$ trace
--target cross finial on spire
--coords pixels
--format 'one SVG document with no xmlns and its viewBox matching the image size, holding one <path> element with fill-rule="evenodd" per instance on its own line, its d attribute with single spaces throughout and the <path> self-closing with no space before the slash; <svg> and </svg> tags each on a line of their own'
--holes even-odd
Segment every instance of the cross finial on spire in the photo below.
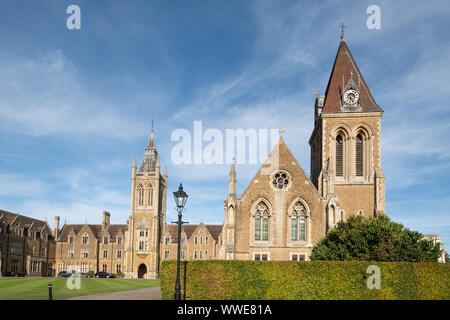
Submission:
<svg viewBox="0 0 450 320">
<path fill-rule="evenodd" d="M 345 24 L 342 22 L 342 24 L 338 27 L 341 28 L 341 41 L 344 41 L 344 28 L 346 28 Z"/>
</svg>

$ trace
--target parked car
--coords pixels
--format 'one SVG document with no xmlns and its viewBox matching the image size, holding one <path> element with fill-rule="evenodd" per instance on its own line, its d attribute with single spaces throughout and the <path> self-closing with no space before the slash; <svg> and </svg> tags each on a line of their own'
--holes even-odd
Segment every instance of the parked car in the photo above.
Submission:
<svg viewBox="0 0 450 320">
<path fill-rule="evenodd" d="M 95 277 L 98 278 L 116 278 L 116 276 L 107 272 L 104 272 L 103 271 L 95 273 Z"/>
<path fill-rule="evenodd" d="M 58 273 L 58 277 L 71 277 L 72 275 L 72 273 L 66 271 L 62 271 Z"/>
<path fill-rule="evenodd" d="M 7 272 L 7 273 L 3 275 L 9 277 L 26 277 L 27 275 L 27 274 L 22 272 L 18 272 L 10 271 L 12 272 Z"/>
<path fill-rule="evenodd" d="M 84 278 L 90 278 L 91 277 L 89 273 L 81 273 L 81 277 Z"/>
</svg>

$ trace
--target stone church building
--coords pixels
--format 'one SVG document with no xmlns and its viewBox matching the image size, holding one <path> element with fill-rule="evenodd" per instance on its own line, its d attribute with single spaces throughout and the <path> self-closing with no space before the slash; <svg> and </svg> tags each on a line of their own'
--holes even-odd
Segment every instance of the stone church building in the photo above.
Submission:
<svg viewBox="0 0 450 320">
<path fill-rule="evenodd" d="M 311 159 L 310 178 L 306 175 L 282 137 L 242 195 L 238 198 L 235 191 L 236 173 L 233 165 L 229 175 L 230 187 L 229 195 L 225 201 L 225 221 L 223 231 L 224 244 L 221 248 L 219 255 L 222 259 L 255 260 L 308 260 L 313 245 L 341 220 L 353 215 L 369 217 L 385 214 L 385 182 L 381 165 L 380 134 L 383 111 L 377 104 L 358 67 L 344 39 L 341 40 L 324 96 L 316 93 L 315 106 L 314 128 L 309 141 L 311 149 Z"/>
<path fill-rule="evenodd" d="M 380 134 L 383 111 L 377 104 L 342 35 L 325 94 L 316 93 L 314 112 L 314 128 L 309 139 L 311 158 L 310 176 L 308 177 L 282 137 L 239 198 L 236 192 L 237 175 L 234 162 L 229 173 L 229 193 L 224 202 L 224 223 L 219 225 L 183 225 L 181 237 L 181 260 L 223 259 L 228 260 L 308 260 L 313 246 L 340 221 L 354 215 L 372 217 L 385 214 L 385 180 L 381 164 Z M 60 218 L 56 216 L 54 230 L 50 228 L 47 222 L 0 210 L 0 273 L 23 272 L 33 276 L 54 276 L 60 271 L 103 271 L 122 274 L 127 278 L 157 278 L 162 260 L 177 259 L 177 227 L 166 222 L 167 168 L 162 171 L 152 128 L 152 133 L 140 166 L 133 160 L 131 176 L 131 202 L 130 215 L 126 224 L 110 224 L 110 214 L 104 211 L 102 224 L 65 224 L 60 228 Z M 430 239 L 440 243 L 440 235 L 425 235 Z"/>
</svg>

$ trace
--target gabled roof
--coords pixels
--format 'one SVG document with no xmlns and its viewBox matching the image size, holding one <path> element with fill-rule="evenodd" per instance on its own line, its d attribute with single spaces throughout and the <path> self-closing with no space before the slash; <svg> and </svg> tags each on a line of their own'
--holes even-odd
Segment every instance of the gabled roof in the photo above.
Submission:
<svg viewBox="0 0 450 320">
<path fill-rule="evenodd" d="M 111 238 L 115 239 L 117 235 L 121 232 L 123 235 L 128 229 L 128 225 L 124 224 L 112 224 L 108 225 L 105 231 L 102 231 L 102 224 L 65 224 L 62 229 L 59 237 L 58 241 L 63 242 L 67 242 L 69 233 L 70 233 L 72 229 L 74 233 L 78 235 L 78 234 L 84 226 L 87 226 L 92 232 L 97 239 L 101 239 L 104 234 L 108 234 Z"/>
<path fill-rule="evenodd" d="M 353 79 L 358 83 L 358 75 L 361 82 L 360 100 L 361 112 L 383 112 L 383 110 L 378 106 L 359 69 L 345 41 L 341 40 L 334 63 L 325 94 L 324 107 L 323 105 L 322 113 L 329 113 L 342 112 L 340 105 L 341 96 L 344 90 L 343 85 L 345 86 L 353 71 Z"/>
<path fill-rule="evenodd" d="M 218 241 L 218 238 L 222 231 L 223 227 L 223 225 L 205 225 L 208 230 L 213 238 L 216 240 L 214 241 Z"/>
<path fill-rule="evenodd" d="M 270 153 L 263 164 L 259 169 L 245 189 L 241 194 L 240 199 L 243 198 L 254 183 L 256 178 L 261 174 L 262 170 L 269 168 L 271 171 L 272 161 L 278 157 L 279 159 L 284 154 L 286 155 L 295 162 L 295 166 L 299 169 L 301 173 L 304 178 L 308 183 L 313 188 L 314 192 L 318 198 L 321 198 L 319 193 L 310 179 L 306 174 L 302 167 L 289 148 L 281 135 L 279 140 Z"/>
<path fill-rule="evenodd" d="M 222 230 L 223 226 L 221 225 L 204 225 L 216 242 L 217 240 L 218 242 L 218 237 L 220 234 Z M 196 225 L 183 225 L 182 228 L 182 232 L 184 231 L 189 239 L 197 228 L 201 225 L 198 224 Z M 167 225 L 166 232 L 170 233 L 174 241 L 178 241 L 178 233 L 177 225 Z"/>
<path fill-rule="evenodd" d="M 20 221 L 21 225 L 28 228 L 32 225 L 39 231 L 41 231 L 48 225 L 46 221 L 44 221 L 37 219 L 29 217 L 14 213 L 9 212 L 2 210 L 0 210 L 0 218 L 2 215 L 4 219 L 7 224 L 11 224 L 16 219 Z M 50 227 L 49 230 L 51 230 Z"/>
</svg>

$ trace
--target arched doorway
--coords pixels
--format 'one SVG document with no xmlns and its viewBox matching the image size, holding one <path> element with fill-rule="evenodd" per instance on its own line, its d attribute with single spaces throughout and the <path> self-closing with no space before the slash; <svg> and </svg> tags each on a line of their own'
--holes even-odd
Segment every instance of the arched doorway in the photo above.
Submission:
<svg viewBox="0 0 450 320">
<path fill-rule="evenodd" d="M 145 278 L 147 272 L 147 268 L 145 264 L 141 264 L 138 268 L 138 278 Z"/>
</svg>

